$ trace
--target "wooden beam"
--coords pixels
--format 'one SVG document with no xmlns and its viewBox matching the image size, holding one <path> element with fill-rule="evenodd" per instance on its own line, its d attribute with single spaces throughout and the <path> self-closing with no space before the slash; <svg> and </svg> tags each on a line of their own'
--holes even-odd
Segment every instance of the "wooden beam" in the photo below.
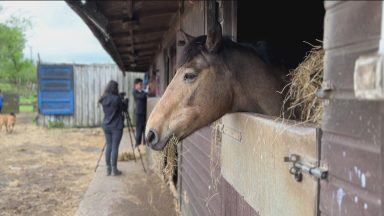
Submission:
<svg viewBox="0 0 384 216">
<path fill-rule="evenodd" d="M 108 24 L 108 20 L 104 15 L 99 12 L 97 7 L 96 2 L 90 1 L 86 1 L 85 5 L 80 1 L 67 1 L 67 5 L 68 3 L 77 13 L 77 11 L 82 13 L 86 18 L 94 24 L 94 26 L 98 28 L 104 35 L 107 39 L 109 39 L 108 30 L 107 32 Z"/>
<path fill-rule="evenodd" d="M 141 73 L 148 71 L 149 67 L 134 67 L 134 68 L 129 65 L 125 65 L 124 68 L 126 68 L 126 71 L 129 71 Z"/>
<path fill-rule="evenodd" d="M 95 2 L 88 1 L 84 4 L 79 1 L 66 0 L 67 4 L 75 11 L 88 26 L 92 32 L 99 41 L 105 50 L 109 53 L 112 58 L 124 73 L 124 64 L 122 59 L 119 53 L 113 40 L 111 40 L 108 31 L 108 21 L 103 14 L 100 13 Z"/>
<path fill-rule="evenodd" d="M 147 67 L 149 67 L 150 63 L 149 60 L 148 62 L 138 63 L 136 63 L 136 66 Z M 125 65 L 130 65 L 135 63 L 132 63 L 126 62 Z"/>
<path fill-rule="evenodd" d="M 146 63 L 152 61 L 152 59 L 153 55 L 151 56 L 149 56 L 138 59 L 134 62 L 129 60 L 129 59 L 126 58 L 124 59 L 124 63 L 135 63 L 137 64 L 142 63 Z"/>
<path fill-rule="evenodd" d="M 137 46 L 152 44 L 156 44 L 160 43 L 158 42 L 162 40 L 161 39 L 163 38 L 159 37 L 154 39 L 137 42 L 134 42 L 134 45 Z M 127 47 L 132 45 L 129 43 L 125 44 L 120 44 L 120 47 Z"/>
<path fill-rule="evenodd" d="M 133 61 L 128 58 L 123 58 L 123 62 L 128 63 L 126 62 L 131 63 L 137 63 L 144 62 L 148 62 L 152 61 L 153 57 L 153 55 L 149 55 L 151 56 L 145 56 L 147 57 L 143 56 L 142 58 L 138 58 L 134 60 Z"/>
<path fill-rule="evenodd" d="M 148 47 L 150 48 L 140 49 L 137 48 L 133 51 L 135 52 L 124 50 L 120 50 L 118 51 L 122 54 L 128 54 L 126 53 L 132 54 L 137 53 L 139 55 L 143 53 L 150 52 L 154 52 L 158 49 L 155 49 L 158 47 Z"/>
<path fill-rule="evenodd" d="M 155 55 L 147 55 L 149 56 L 144 56 L 136 60 L 136 62 L 147 61 L 148 60 L 152 60 L 152 57 Z M 130 61 L 129 59 L 125 58 L 123 59 L 128 61 L 123 61 L 126 62 L 132 63 L 135 61 Z"/>
<path fill-rule="evenodd" d="M 133 54 L 135 52 L 134 43 L 134 33 L 133 28 L 130 28 L 129 31 L 130 37 L 131 35 L 130 40 L 131 47 L 130 45 L 130 50 L 132 54 L 129 58 L 130 58 L 134 63 L 136 59 L 135 58 Z M 128 15 L 130 20 L 132 20 L 134 11 L 134 0 L 127 0 L 128 2 Z"/>
<path fill-rule="evenodd" d="M 150 63 L 149 62 L 141 63 L 133 63 L 127 62 L 123 65 L 125 65 L 129 67 L 133 67 L 130 65 L 135 64 L 136 64 L 136 67 L 145 68 L 149 68 Z"/>
<path fill-rule="evenodd" d="M 177 12 L 178 8 L 179 7 L 173 7 L 169 8 L 163 8 L 148 10 L 138 11 L 139 19 L 140 21 L 143 20 L 150 18 L 155 18 L 161 16 L 170 16 Z M 128 16 L 125 14 L 119 14 L 121 15 L 117 15 L 109 16 L 108 18 L 111 23 L 123 22 L 122 21 Z"/>
<path fill-rule="evenodd" d="M 140 30 L 133 30 L 122 32 L 118 32 L 112 33 L 112 36 L 115 38 L 128 37 L 133 38 L 132 35 L 142 36 L 144 35 L 158 33 L 163 33 L 168 30 L 168 26 L 159 26 L 161 27 L 157 27 Z"/>
<path fill-rule="evenodd" d="M 139 44 L 134 44 L 135 48 L 137 49 L 135 50 L 145 50 L 156 49 L 158 48 L 158 44 L 161 42 L 159 41 L 156 43 L 150 43 L 138 45 Z M 118 49 L 120 52 L 124 52 L 125 51 L 130 50 L 130 46 L 119 45 L 119 43 L 117 43 L 118 45 Z"/>
</svg>

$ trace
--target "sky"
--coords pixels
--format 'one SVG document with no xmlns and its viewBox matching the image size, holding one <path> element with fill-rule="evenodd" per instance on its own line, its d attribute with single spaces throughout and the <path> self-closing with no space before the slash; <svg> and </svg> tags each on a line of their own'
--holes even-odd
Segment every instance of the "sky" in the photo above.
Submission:
<svg viewBox="0 0 384 216">
<path fill-rule="evenodd" d="M 24 53 L 27 58 L 31 57 L 36 60 L 38 52 L 42 62 L 57 63 L 81 63 L 85 64 L 94 63 L 113 63 L 113 61 L 97 40 L 89 29 L 77 14 L 63 1 L 1 1 L 0 5 L 3 9 L 0 13 L 0 22 L 3 22 L 13 15 L 30 19 L 32 22 L 33 27 L 26 32 L 27 44 L 25 48 Z"/>
</svg>

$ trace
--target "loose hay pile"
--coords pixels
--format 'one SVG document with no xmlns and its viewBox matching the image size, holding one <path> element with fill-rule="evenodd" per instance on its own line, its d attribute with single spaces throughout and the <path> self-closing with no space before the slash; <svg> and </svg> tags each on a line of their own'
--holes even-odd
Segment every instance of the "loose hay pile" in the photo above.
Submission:
<svg viewBox="0 0 384 216">
<path fill-rule="evenodd" d="M 118 155 L 118 161 L 127 161 L 134 160 L 136 155 L 133 155 L 135 154 L 131 151 L 126 151 L 128 152 L 123 152 Z"/>
<path fill-rule="evenodd" d="M 138 148 L 140 148 L 140 152 L 141 153 L 138 152 L 137 147 L 133 153 L 132 150 L 122 151 L 124 152 L 119 153 L 118 157 L 118 161 L 127 161 L 134 160 L 136 157 L 136 160 L 140 159 L 140 153 L 142 154 L 143 156 L 145 153 L 146 149 L 144 145 L 140 145 Z"/>
<path fill-rule="evenodd" d="M 302 63 L 295 69 L 289 73 L 290 81 L 286 87 L 288 90 L 284 102 L 287 112 L 284 117 L 301 121 L 303 122 L 320 123 L 323 111 L 323 105 L 322 100 L 316 97 L 316 93 L 321 87 L 323 80 L 323 65 L 324 51 L 321 46 L 315 46 L 307 55 Z"/>
</svg>

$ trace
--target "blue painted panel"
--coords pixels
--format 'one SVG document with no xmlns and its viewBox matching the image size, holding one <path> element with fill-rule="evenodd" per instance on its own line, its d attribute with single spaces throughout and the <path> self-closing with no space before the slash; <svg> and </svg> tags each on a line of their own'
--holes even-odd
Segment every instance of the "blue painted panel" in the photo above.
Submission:
<svg viewBox="0 0 384 216">
<path fill-rule="evenodd" d="M 73 66 L 67 65 L 39 65 L 38 72 L 39 84 L 38 99 L 39 113 L 46 115 L 70 115 L 74 113 L 74 96 L 73 73 Z"/>
</svg>

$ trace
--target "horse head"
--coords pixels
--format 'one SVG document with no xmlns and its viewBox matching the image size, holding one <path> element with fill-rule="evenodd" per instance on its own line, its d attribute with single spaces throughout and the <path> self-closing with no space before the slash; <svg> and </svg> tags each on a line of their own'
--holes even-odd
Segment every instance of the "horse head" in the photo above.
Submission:
<svg viewBox="0 0 384 216">
<path fill-rule="evenodd" d="M 262 88 L 259 93 L 264 94 L 272 94 L 264 88 L 271 89 L 276 87 L 269 82 L 269 77 L 261 74 L 259 78 L 253 76 L 255 75 L 246 76 L 243 71 L 255 70 L 254 66 L 258 66 L 261 70 L 265 70 L 265 66 L 258 57 L 255 61 L 255 54 L 248 49 L 244 49 L 229 39 L 223 38 L 220 24 L 215 26 L 205 35 L 193 38 L 187 35 L 186 38 L 188 42 L 179 61 L 177 72 L 159 101 L 154 108 L 149 117 L 147 124 L 145 133 L 147 142 L 150 147 L 155 150 L 162 150 L 168 141 L 173 135 L 182 140 L 195 131 L 213 122 L 221 117 L 226 113 L 240 111 L 254 111 L 263 113 L 264 106 L 258 102 L 261 95 L 253 96 L 253 81 L 256 86 L 259 79 L 266 83 L 259 84 Z M 276 115 L 275 109 L 271 111 Z"/>
</svg>

